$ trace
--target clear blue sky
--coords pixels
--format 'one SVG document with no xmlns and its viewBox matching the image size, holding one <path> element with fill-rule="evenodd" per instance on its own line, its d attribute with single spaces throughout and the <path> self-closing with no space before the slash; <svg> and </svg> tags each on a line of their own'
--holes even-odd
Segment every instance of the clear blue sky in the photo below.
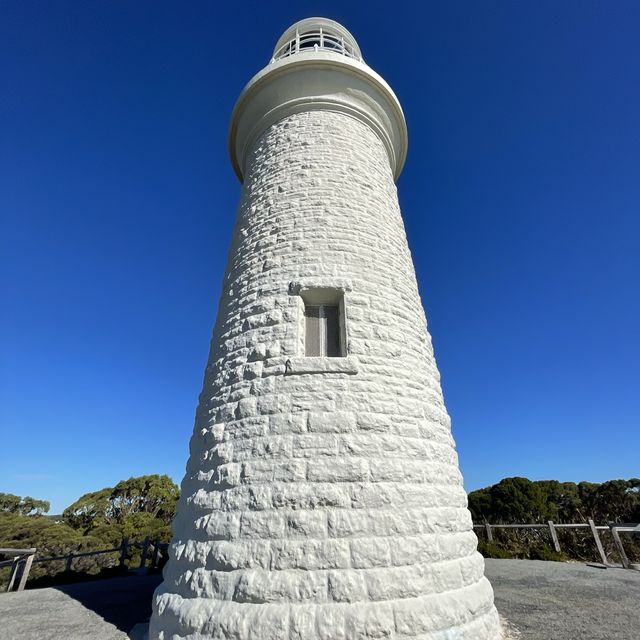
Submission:
<svg viewBox="0 0 640 640">
<path fill-rule="evenodd" d="M 339 2 L 261 2 L 55 1 L 3 0 L 0 4 L 0 170 L 1 378 L 0 490 L 51 500 L 54 513 L 82 494 L 130 476 L 156 472 L 182 478 L 239 191 L 226 151 L 227 124 L 235 100 L 247 80 L 267 62 L 278 36 L 293 21 L 315 14 L 335 18 L 355 33 L 367 62 L 393 85 L 406 111 L 411 149 L 399 185 L 400 199 L 468 490 L 511 476 L 597 481 L 640 474 L 640 37 L 640 4 L 636 2 Z"/>
</svg>

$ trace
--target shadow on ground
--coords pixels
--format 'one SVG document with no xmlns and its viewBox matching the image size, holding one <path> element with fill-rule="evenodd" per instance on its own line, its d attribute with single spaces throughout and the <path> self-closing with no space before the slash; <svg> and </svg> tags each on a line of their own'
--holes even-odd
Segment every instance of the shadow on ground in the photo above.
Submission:
<svg viewBox="0 0 640 640">
<path fill-rule="evenodd" d="M 122 632 L 128 633 L 136 623 L 147 622 L 151 614 L 151 603 L 154 590 L 160 583 L 162 579 L 161 575 L 143 576 L 133 576 L 59 586 L 53 588 L 79 603 L 85 608 L 92 611 Z"/>
<path fill-rule="evenodd" d="M 579 564 L 521 560 L 491 560 L 486 561 L 486 574 L 494 586 L 496 604 L 499 611 L 519 632 L 512 637 L 524 640 L 638 640 L 640 625 L 640 572 L 618 569 L 599 569 Z M 142 575 L 67 585 L 0 595 L 0 640 L 131 640 L 128 635 L 135 626 L 148 621 L 151 611 L 152 593 L 161 580 L 160 575 L 146 576 Z"/>
<path fill-rule="evenodd" d="M 151 603 L 153 592 L 162 579 L 160 575 L 144 576 L 133 576 L 30 590 L 14 593 L 0 594 L 0 640 L 129 640 L 129 633 L 135 625 L 147 621 L 151 613 Z"/>
</svg>

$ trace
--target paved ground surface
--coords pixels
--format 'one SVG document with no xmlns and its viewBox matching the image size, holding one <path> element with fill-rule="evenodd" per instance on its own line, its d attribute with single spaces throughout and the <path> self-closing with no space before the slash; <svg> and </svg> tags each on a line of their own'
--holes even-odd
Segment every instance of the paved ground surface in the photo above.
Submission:
<svg viewBox="0 0 640 640">
<path fill-rule="evenodd" d="M 520 640 L 640 640 L 640 572 L 611 569 L 603 570 L 578 564 L 509 560 L 487 560 L 487 575 L 494 585 L 498 609 L 519 632 Z M 150 596 L 160 580 L 159 576 L 136 576 L 0 595 L 0 640 L 127 640 L 129 631 L 138 623 L 146 621 L 150 613 Z"/>
<path fill-rule="evenodd" d="M 520 633 L 522 640 L 640 640 L 640 571 L 617 569 L 599 569 L 576 563 L 562 563 L 519 560 L 486 560 L 486 574 L 494 586 L 496 605 L 500 613 L 510 621 Z"/>
<path fill-rule="evenodd" d="M 0 594 L 0 640 L 129 640 L 128 632 L 138 623 L 148 620 L 151 612 L 150 603 L 153 591 L 160 581 L 160 576 L 132 576 L 77 584 L 12 593 Z"/>
</svg>

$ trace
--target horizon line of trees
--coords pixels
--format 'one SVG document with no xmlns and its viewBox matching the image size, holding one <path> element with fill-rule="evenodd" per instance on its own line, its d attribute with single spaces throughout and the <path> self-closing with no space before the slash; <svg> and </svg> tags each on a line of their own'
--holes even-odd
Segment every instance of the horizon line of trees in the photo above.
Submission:
<svg viewBox="0 0 640 640">
<path fill-rule="evenodd" d="M 65 509 L 59 518 L 44 515 L 49 511 L 49 502 L 28 496 L 22 497 L 7 493 L 0 493 L 0 547 L 17 548 L 37 547 L 39 557 L 61 556 L 74 552 L 99 550 L 118 546 L 123 538 L 141 540 L 148 536 L 166 543 L 171 540 L 171 525 L 180 493 L 178 486 L 166 475 L 152 474 L 123 480 L 115 485 L 84 494 Z M 532 481 L 523 477 L 510 477 L 490 486 L 469 493 L 469 508 L 475 523 L 506 524 L 546 523 L 549 519 L 559 523 L 580 523 L 592 519 L 598 524 L 613 522 L 640 522 L 640 478 L 610 480 L 605 483 L 544 481 Z M 495 530 L 493 542 L 484 540 L 480 531 L 479 550 L 487 557 L 510 557 L 561 560 L 569 559 L 598 560 L 595 547 L 589 532 L 563 530 L 558 533 L 563 551 L 560 555 L 553 551 L 544 531 Z M 117 567 L 117 556 L 105 555 L 74 559 L 74 570 L 92 574 Z M 63 563 L 39 563 L 33 565 L 30 584 L 37 583 L 39 579 L 59 573 L 63 568 Z M 631 558 L 640 558 L 640 536 L 630 536 L 624 543 Z M 603 542 L 615 554 L 613 545 L 603 535 Z M 8 570 L 1 569 L 0 582 L 7 578 Z M 132 549 L 130 559 L 134 563 L 139 552 Z"/>
<path fill-rule="evenodd" d="M 523 477 L 511 477 L 485 488 L 471 492 L 468 497 L 473 520 L 478 524 L 537 524 L 552 521 L 559 524 L 586 523 L 590 518 L 597 524 L 616 522 L 640 523 L 640 478 L 610 480 L 602 483 L 582 482 L 578 483 L 549 480 L 533 481 Z M 478 531 L 479 540 L 478 549 L 485 557 L 538 559 L 545 560 L 564 560 L 601 561 L 590 530 L 556 529 L 560 544 L 561 552 L 557 552 L 552 548 L 549 532 L 545 530 L 511 530 L 497 529 L 493 531 L 494 541 L 486 540 L 482 531 Z M 625 536 L 624 545 L 628 556 L 636 561 L 640 560 L 640 535 Z M 602 532 L 600 537 L 609 558 L 617 558 L 618 553 L 611 536 L 608 532 Z"/>
<path fill-rule="evenodd" d="M 57 557 L 79 552 L 103 550 L 119 546 L 123 538 L 140 541 L 146 537 L 168 543 L 171 537 L 171 525 L 179 495 L 179 487 L 166 475 L 153 474 L 125 479 L 114 486 L 85 494 L 66 508 L 58 518 L 45 515 L 49 509 L 49 503 L 0 492 L 0 548 L 37 548 L 38 557 Z M 74 559 L 72 573 L 88 576 L 111 575 L 118 572 L 119 556 L 115 553 Z M 63 560 L 49 563 L 34 563 L 31 570 L 28 586 L 43 586 L 74 578 L 66 574 Z M 140 550 L 132 546 L 128 554 L 128 562 L 133 565 L 139 560 Z M 7 582 L 9 569 L 0 569 L 0 583 Z"/>
<path fill-rule="evenodd" d="M 470 510 L 475 523 L 511 524 L 544 523 L 550 520 L 559 523 L 583 523 L 590 519 L 598 523 L 621 522 L 640 522 L 640 478 L 610 480 L 602 483 L 582 482 L 578 483 L 550 480 L 532 481 L 524 477 L 508 477 L 491 486 L 470 492 L 468 496 Z"/>
</svg>

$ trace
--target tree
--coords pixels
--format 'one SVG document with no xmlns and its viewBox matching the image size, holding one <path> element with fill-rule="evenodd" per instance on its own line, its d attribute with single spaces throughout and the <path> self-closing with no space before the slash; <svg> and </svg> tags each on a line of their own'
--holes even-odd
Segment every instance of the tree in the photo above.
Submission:
<svg viewBox="0 0 640 640">
<path fill-rule="evenodd" d="M 582 502 L 579 495 L 578 486 L 572 482 L 560 482 L 553 480 L 536 482 L 544 494 L 548 507 L 548 517 L 556 522 L 563 523 L 581 522 L 585 519 L 582 510 Z"/>
<path fill-rule="evenodd" d="M 180 490 L 168 476 L 158 474 L 131 478 L 120 482 L 114 487 L 109 487 L 85 494 L 65 509 L 61 520 L 38 515 L 48 510 L 49 503 L 28 497 L 21 498 L 12 494 L 0 494 L 0 547 L 17 548 L 37 547 L 39 557 L 64 556 L 70 553 L 119 547 L 123 537 L 141 542 L 146 536 L 166 542 L 171 538 L 171 524 Z M 116 571 L 119 560 L 118 552 L 109 554 L 76 558 L 72 570 L 96 574 L 101 571 Z M 34 579 L 55 575 L 64 569 L 64 561 L 34 564 L 30 575 Z M 129 547 L 128 562 L 139 562 L 140 548 Z M 0 583 L 8 577 L 8 570 L 0 569 Z"/>
<path fill-rule="evenodd" d="M 115 521 L 111 504 L 110 499 L 113 489 L 109 487 L 96 491 L 85 494 L 73 503 L 63 511 L 63 519 L 73 528 L 87 530 L 101 524 L 108 524 Z"/>
<path fill-rule="evenodd" d="M 13 494 L 5 493 L 0 493 L 0 511 L 8 513 L 18 513 L 21 500 L 19 496 Z"/>
<path fill-rule="evenodd" d="M 118 525 L 122 527 L 128 522 L 145 522 L 152 528 L 151 523 L 155 518 L 163 525 L 170 525 L 179 495 L 179 488 L 167 475 L 153 475 L 133 477 L 118 483 L 115 487 L 85 494 L 64 510 L 63 517 L 68 524 L 75 528 L 90 531 L 99 527 L 103 530 L 105 526 Z M 145 514 L 149 517 L 131 520 L 136 514 Z"/>
<path fill-rule="evenodd" d="M 63 556 L 67 554 L 106 548 L 104 542 L 95 537 L 83 535 L 83 533 L 54 518 L 40 515 L 32 515 L 28 516 L 6 512 L 0 514 L 0 547 L 15 548 L 30 548 L 35 547 L 39 558 Z M 117 554 L 104 556 L 96 556 L 82 559 L 74 563 L 74 570 L 78 570 L 79 566 L 90 569 L 95 574 L 103 566 L 117 565 Z M 34 563 L 30 572 L 30 582 L 48 575 L 53 575 L 64 570 L 64 562 L 58 561 L 50 563 Z M 9 574 L 9 569 L 0 569 L 0 584 L 5 585 Z"/>
<path fill-rule="evenodd" d="M 581 482 L 578 487 L 585 511 L 595 520 L 607 522 L 640 522 L 640 479 L 632 478 L 628 480 L 612 480 L 599 484 Z"/>
<path fill-rule="evenodd" d="M 0 512 L 12 513 L 26 516 L 41 515 L 49 511 L 50 505 L 49 501 L 35 499 L 29 496 L 22 497 L 8 493 L 0 493 Z"/>
<path fill-rule="evenodd" d="M 533 482 L 525 478 L 506 478 L 495 485 L 469 493 L 469 506 L 475 523 L 508 524 L 545 523 L 548 519 L 558 523 L 585 523 L 591 517 L 598 525 L 610 522 L 640 522 L 640 479 L 612 480 L 600 484 L 586 482 L 576 483 L 551 480 Z M 562 555 L 583 560 L 597 560 L 596 548 L 589 530 L 558 530 L 562 551 L 560 555 L 550 547 L 548 533 L 545 529 L 535 530 L 513 530 L 497 529 L 493 531 L 494 541 L 489 541 L 481 536 L 478 549 L 485 555 L 492 557 L 515 557 L 541 559 L 560 559 Z M 640 558 L 640 543 L 633 537 L 627 537 L 624 542 L 626 551 L 630 557 Z M 609 537 L 603 536 L 602 541 L 608 553 L 617 554 Z"/>
<path fill-rule="evenodd" d="M 478 523 L 489 522 L 493 512 L 491 504 L 491 499 L 490 488 L 483 488 L 469 493 L 468 498 L 468 507 L 471 513 L 473 520 Z"/>
<path fill-rule="evenodd" d="M 175 512 L 175 508 L 179 495 L 179 490 L 176 484 L 166 475 L 156 475 L 133 477 L 118 483 L 112 491 L 110 499 L 115 516 L 118 520 L 122 521 L 133 514 L 142 512 L 169 523 Z"/>
<path fill-rule="evenodd" d="M 547 502 L 545 494 L 539 485 L 522 476 L 503 479 L 497 484 L 489 488 L 492 521 L 498 523 L 521 523 L 540 522 L 549 519 L 551 511 Z"/>
</svg>

